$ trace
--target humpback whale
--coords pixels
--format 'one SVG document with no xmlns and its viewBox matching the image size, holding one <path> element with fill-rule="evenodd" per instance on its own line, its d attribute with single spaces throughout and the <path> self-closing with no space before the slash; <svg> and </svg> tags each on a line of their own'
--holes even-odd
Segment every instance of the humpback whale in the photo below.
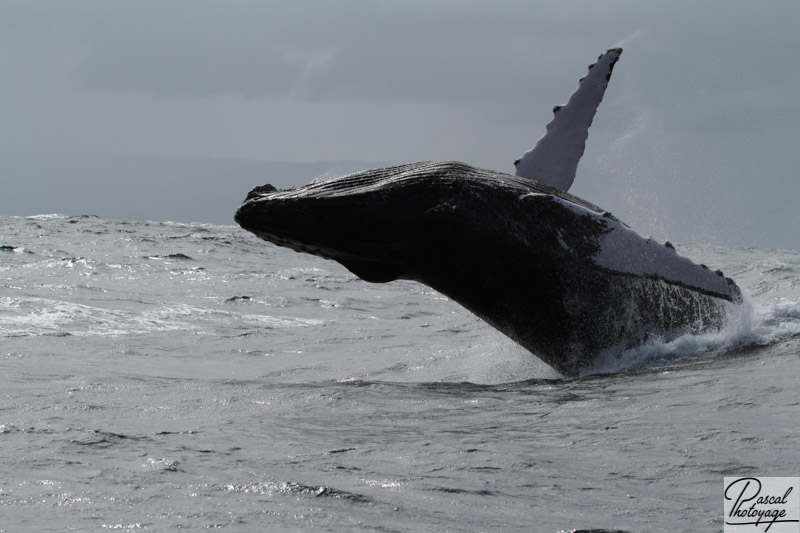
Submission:
<svg viewBox="0 0 800 533">
<path fill-rule="evenodd" d="M 573 179 L 593 116 L 621 50 L 613 48 L 599 58 L 568 103 L 557 109 L 545 136 L 516 163 L 517 175 L 495 172 L 452 161 L 423 161 L 370 170 L 283 191 L 267 185 L 252 189 L 234 217 L 244 229 L 274 244 L 336 261 L 364 280 L 379 283 L 402 279 L 419 281 L 453 299 L 566 376 L 575 376 L 590 368 L 597 359 L 636 346 L 654 337 L 669 340 L 682 334 L 722 329 L 731 308 L 743 302 L 740 290 L 731 279 L 678 255 L 673 246 L 642 237 L 609 213 L 565 191 Z"/>
</svg>

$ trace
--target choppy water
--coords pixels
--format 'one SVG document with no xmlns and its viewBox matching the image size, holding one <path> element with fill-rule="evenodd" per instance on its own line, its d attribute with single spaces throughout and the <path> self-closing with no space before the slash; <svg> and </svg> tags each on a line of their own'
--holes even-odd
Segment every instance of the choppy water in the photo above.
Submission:
<svg viewBox="0 0 800 533">
<path fill-rule="evenodd" d="M 234 227 L 111 221 L 92 217 L 0 218 L 0 531 L 188 530 L 269 531 L 291 530 L 440 531 L 722 531 L 722 478 L 727 475 L 800 476 L 800 252 L 693 246 L 677 249 L 732 276 L 752 299 L 751 311 L 737 318 L 728 332 L 644 347 L 598 369 L 610 373 L 566 381 L 454 303 L 422 285 L 407 282 L 373 285 L 360 281 L 337 264 L 271 246 Z"/>
</svg>

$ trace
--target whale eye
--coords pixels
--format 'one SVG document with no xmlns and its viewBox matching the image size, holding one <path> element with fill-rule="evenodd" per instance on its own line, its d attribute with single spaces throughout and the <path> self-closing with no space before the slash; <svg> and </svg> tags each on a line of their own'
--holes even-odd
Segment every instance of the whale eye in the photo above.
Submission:
<svg viewBox="0 0 800 533">
<path fill-rule="evenodd" d="M 345 266 L 349 271 L 365 281 L 373 283 L 386 283 L 399 279 L 400 273 L 396 266 L 367 260 L 340 260 L 338 261 Z"/>
<path fill-rule="evenodd" d="M 429 235 L 438 235 L 444 232 L 450 231 L 453 221 L 456 217 L 454 215 L 457 211 L 455 207 L 446 203 L 440 203 L 424 211 L 419 219 L 419 226 L 423 232 Z"/>
</svg>

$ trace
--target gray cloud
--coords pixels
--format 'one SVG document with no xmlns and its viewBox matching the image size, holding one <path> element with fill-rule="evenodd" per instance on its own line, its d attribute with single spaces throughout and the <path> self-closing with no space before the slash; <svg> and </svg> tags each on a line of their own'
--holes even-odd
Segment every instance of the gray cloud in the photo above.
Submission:
<svg viewBox="0 0 800 533">
<path fill-rule="evenodd" d="M 27 21 L 36 20 L 36 15 L 55 18 L 72 38 L 88 46 L 88 55 L 77 76 L 88 88 L 118 92 L 133 91 L 162 95 L 201 97 L 230 92 L 250 98 L 268 96 L 277 98 L 326 99 L 415 100 L 492 99 L 523 96 L 533 80 L 544 84 L 561 63 L 552 53 L 557 46 L 559 55 L 571 52 L 585 59 L 587 49 L 600 51 L 627 31 L 625 22 L 599 9 L 593 18 L 582 15 L 570 21 L 567 13 L 549 14 L 556 4 L 535 11 L 524 2 L 506 2 L 501 10 L 484 2 L 423 2 L 385 3 L 365 1 L 325 2 L 160 2 L 146 1 L 115 3 L 77 0 L 68 8 L 40 2 L 24 9 Z M 565 26 L 574 33 L 570 42 L 558 42 Z M 536 65 L 548 67 L 546 75 L 535 71 Z"/>
<path fill-rule="evenodd" d="M 795 30 L 800 8 L 796 2 L 666 1 L 545 2 L 460 0 L 385 2 L 366 0 L 249 1 L 139 0 L 135 2 L 6 0 L 0 6 L 0 119 L 0 169 L 5 176 L 30 177 L 15 184 L 22 199 L 47 175 L 92 188 L 76 177 L 88 164 L 69 163 L 106 154 L 151 154 L 308 162 L 344 159 L 391 162 L 418 159 L 457 159 L 496 170 L 511 170 L 511 163 L 543 133 L 553 105 L 564 102 L 596 54 L 623 41 L 625 51 L 591 131 L 574 192 L 611 210 L 638 229 L 662 238 L 800 246 L 800 227 L 791 204 L 800 192 L 794 163 L 800 111 L 796 97 L 800 76 L 794 65 L 800 39 Z M 190 166 L 166 166 L 160 182 L 180 192 L 193 184 Z M 107 190 L 120 177 L 136 175 L 129 170 L 108 177 Z M 736 217 L 745 214 L 758 223 L 737 226 Z M 18 207 L 0 200 L 0 213 Z M 92 201 L 90 189 L 75 196 Z"/>
</svg>

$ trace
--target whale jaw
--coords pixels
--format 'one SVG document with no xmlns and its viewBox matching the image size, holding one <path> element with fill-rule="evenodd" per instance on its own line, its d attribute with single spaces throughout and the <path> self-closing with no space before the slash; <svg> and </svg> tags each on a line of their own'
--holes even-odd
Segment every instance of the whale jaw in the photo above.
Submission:
<svg viewBox="0 0 800 533">
<path fill-rule="evenodd" d="M 263 196 L 257 200 L 246 203 L 237 213 L 235 220 L 245 229 L 265 240 L 283 247 L 337 261 L 359 277 L 370 282 L 390 282 L 401 277 L 401 266 L 393 264 L 388 254 L 392 238 L 379 240 L 356 234 L 355 229 L 359 226 L 348 216 L 336 216 L 337 212 L 347 213 L 347 209 L 337 205 L 341 202 L 326 202 L 315 209 L 309 209 L 309 200 Z"/>
<path fill-rule="evenodd" d="M 422 225 L 425 220 L 425 212 L 431 207 L 410 178 L 399 183 L 395 174 L 381 175 L 380 169 L 376 172 L 363 172 L 326 182 L 310 184 L 300 188 L 283 190 L 255 188 L 236 213 L 235 220 L 245 229 L 274 244 L 339 262 L 362 279 L 372 282 L 387 282 L 402 278 L 413 279 L 413 270 L 409 263 L 412 257 L 416 238 L 424 232 Z M 402 187 L 403 193 L 396 193 Z"/>
</svg>

